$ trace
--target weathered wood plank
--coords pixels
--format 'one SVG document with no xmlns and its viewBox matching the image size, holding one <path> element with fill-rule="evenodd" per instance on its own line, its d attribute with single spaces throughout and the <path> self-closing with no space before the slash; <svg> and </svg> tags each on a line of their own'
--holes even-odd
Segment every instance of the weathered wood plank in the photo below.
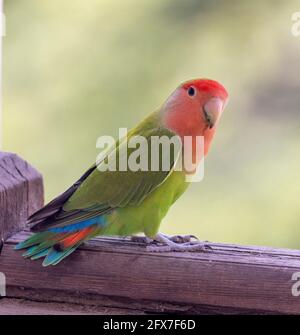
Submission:
<svg viewBox="0 0 300 335">
<path fill-rule="evenodd" d="M 60 297 L 69 297 L 69 303 L 80 300 L 99 305 L 106 305 L 113 300 L 118 307 L 121 303 L 137 308 L 137 304 L 143 305 L 147 310 L 159 312 L 170 311 L 182 313 L 281 313 L 300 314 L 300 297 L 294 297 L 291 292 L 293 272 L 300 271 L 300 250 L 276 249 L 264 247 L 249 247 L 233 245 L 210 244 L 214 250 L 204 253 L 147 253 L 144 246 L 126 239 L 108 238 L 95 239 L 85 245 L 57 266 L 43 268 L 40 261 L 23 260 L 20 256 L 20 252 L 13 251 L 13 246 L 20 240 L 27 236 L 29 232 L 21 232 L 7 241 L 0 257 L 0 271 L 5 273 L 8 285 L 7 292 L 8 296 L 34 296 L 38 290 L 38 301 L 60 301 Z"/>
<path fill-rule="evenodd" d="M 38 209 L 43 205 L 43 183 L 41 174 L 39 172 L 18 156 L 10 153 L 0 152 L 0 238 L 6 239 L 9 236 L 25 227 L 25 224 L 27 217 Z"/>
<path fill-rule="evenodd" d="M 133 315 L 142 314 L 137 310 L 116 308 L 92 306 L 81 304 L 82 305 L 65 303 L 45 302 L 34 301 L 25 299 L 4 298 L 0 300 L 0 315 L 126 315 L 135 314 Z"/>
</svg>

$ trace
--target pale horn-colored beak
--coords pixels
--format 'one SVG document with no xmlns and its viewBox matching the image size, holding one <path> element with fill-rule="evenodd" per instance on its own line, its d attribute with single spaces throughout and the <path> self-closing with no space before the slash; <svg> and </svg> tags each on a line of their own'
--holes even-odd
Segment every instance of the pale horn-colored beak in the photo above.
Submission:
<svg viewBox="0 0 300 335">
<path fill-rule="evenodd" d="M 220 118 L 224 108 L 224 102 L 222 99 L 218 98 L 211 98 L 204 106 L 204 112 L 206 120 L 208 123 L 210 129 L 214 127 L 218 122 Z"/>
</svg>

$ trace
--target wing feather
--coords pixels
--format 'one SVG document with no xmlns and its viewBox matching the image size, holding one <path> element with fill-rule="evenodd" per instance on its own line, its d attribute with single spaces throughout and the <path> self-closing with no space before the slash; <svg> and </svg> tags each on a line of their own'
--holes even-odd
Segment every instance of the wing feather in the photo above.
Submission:
<svg viewBox="0 0 300 335">
<path fill-rule="evenodd" d="M 173 168 L 180 152 L 171 154 L 170 170 L 163 171 L 161 167 L 158 171 L 117 171 L 99 171 L 94 164 L 76 183 L 60 196 L 55 199 L 28 219 L 33 231 L 42 231 L 49 228 L 56 227 L 62 227 L 96 217 L 97 216 L 108 213 L 116 208 L 128 206 L 134 206 L 138 205 L 156 188 L 167 179 Z M 135 135 L 142 135 L 147 139 L 148 147 L 148 158 L 151 148 L 151 136 L 166 136 L 170 138 L 176 134 L 160 125 L 156 112 L 128 134 L 128 139 Z M 120 148 L 126 145 L 122 139 L 114 149 L 109 150 L 108 155 L 112 155 L 117 159 L 116 164 L 119 165 L 118 156 Z M 136 149 L 128 148 L 128 156 Z M 105 159 L 99 164 L 104 164 Z M 149 159 L 149 168 L 151 163 Z"/>
</svg>

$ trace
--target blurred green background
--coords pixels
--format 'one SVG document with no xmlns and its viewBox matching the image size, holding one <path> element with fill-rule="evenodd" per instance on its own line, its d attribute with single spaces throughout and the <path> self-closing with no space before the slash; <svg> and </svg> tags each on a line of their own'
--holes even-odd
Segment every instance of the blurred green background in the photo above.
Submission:
<svg viewBox="0 0 300 335">
<path fill-rule="evenodd" d="M 205 180 L 201 183 L 195 183 L 170 211 L 162 226 L 162 231 L 169 233 L 194 233 L 204 240 L 300 248 L 300 131 L 300 39 L 291 34 L 291 13 L 300 10 L 300 1 L 265 0 L 261 1 L 231 0 L 224 1 L 180 0 L 54 0 L 50 1 L 30 0 L 24 1 L 10 0 L 5 3 L 7 27 L 4 43 L 4 149 L 19 154 L 43 173 L 47 200 L 62 192 L 94 162 L 98 151 L 95 146 L 97 137 L 104 134 L 117 135 L 119 127 L 132 127 L 142 118 L 161 104 L 180 82 L 194 77 L 207 77 L 219 80 L 229 89 L 230 100 L 206 163 Z"/>
</svg>

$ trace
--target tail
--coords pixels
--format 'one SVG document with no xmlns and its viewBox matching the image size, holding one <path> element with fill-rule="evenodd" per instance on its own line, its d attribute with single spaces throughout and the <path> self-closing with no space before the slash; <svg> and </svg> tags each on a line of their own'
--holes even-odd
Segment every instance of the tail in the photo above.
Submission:
<svg viewBox="0 0 300 335">
<path fill-rule="evenodd" d="M 46 231 L 37 233 L 30 237 L 24 241 L 19 243 L 15 248 L 16 250 L 23 249 L 27 249 L 23 256 L 23 257 L 28 258 L 35 260 L 44 257 L 43 266 L 56 265 L 73 252 L 85 241 L 97 235 L 99 231 L 99 225 L 94 224 L 75 231 L 69 232 L 65 230 L 61 232 L 57 232 L 48 230 Z"/>
<path fill-rule="evenodd" d="M 112 210 L 107 206 L 93 206 L 90 208 L 68 211 L 64 211 L 63 207 L 68 200 L 74 193 L 85 179 L 95 170 L 96 165 L 93 165 L 90 169 L 85 172 L 80 179 L 67 190 L 42 208 L 29 217 L 27 221 L 32 231 L 37 233 L 17 245 L 14 249 L 27 249 L 23 256 L 34 260 L 44 257 L 43 266 L 56 265 L 78 248 L 83 242 L 99 234 L 105 222 L 103 215 Z"/>
</svg>

